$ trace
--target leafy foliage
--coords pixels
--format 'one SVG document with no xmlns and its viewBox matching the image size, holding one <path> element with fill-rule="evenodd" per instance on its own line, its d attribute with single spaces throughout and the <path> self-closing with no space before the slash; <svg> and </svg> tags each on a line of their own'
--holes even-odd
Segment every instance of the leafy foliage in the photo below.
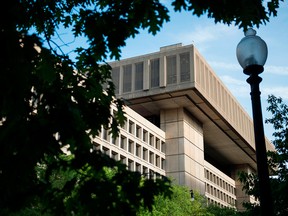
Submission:
<svg viewBox="0 0 288 216">
<path fill-rule="evenodd" d="M 220 1 L 198 0 L 174 0 L 172 4 L 177 12 L 178 11 L 184 10 L 191 11 L 193 15 L 202 16 L 200 15 L 206 14 L 210 18 L 214 19 L 216 23 L 221 22 L 228 25 L 233 24 L 245 30 L 249 27 L 255 26 L 259 27 L 259 26 L 268 22 L 270 15 L 277 16 L 277 9 L 279 8 L 279 4 L 281 0 L 277 0 L 265 1 L 268 5 L 264 5 L 262 0 L 240 0 L 236 2 L 234 1 Z"/>
<path fill-rule="evenodd" d="M 103 215 L 103 209 L 115 215 L 134 215 L 141 202 L 150 209 L 155 194 L 164 193 L 169 195 L 169 184 L 159 179 L 143 181 L 138 173 L 130 172 L 122 165 L 92 150 L 92 138 L 98 134 L 102 126 L 110 130 L 113 136 L 117 136 L 118 128 L 125 120 L 122 101 L 115 99 L 110 66 L 104 63 L 100 65 L 99 61 L 104 60 L 109 52 L 113 57 L 120 57 L 120 47 L 125 44 L 125 39 L 136 34 L 139 27 L 146 28 L 154 34 L 168 17 L 164 14 L 165 10 L 159 2 L 149 1 L 145 3 L 130 1 L 77 1 L 23 1 L 13 0 L 7 2 L 5 11 L 1 15 L 0 48 L 6 54 L 1 56 L 0 93 L 0 214 L 12 214 L 12 212 L 21 212 L 24 207 L 32 209 L 39 204 L 42 210 L 53 215 Z M 53 36 L 57 35 L 57 29 L 62 25 L 71 28 L 75 37 L 82 35 L 86 38 L 89 45 L 87 49 L 81 48 L 77 49 L 78 57 L 75 63 L 57 46 L 53 46 Z M 118 168 L 113 178 L 108 178 L 103 171 L 103 167 Z M 68 161 L 63 158 L 62 148 L 66 146 L 73 157 Z M 69 179 L 54 179 L 61 173 L 69 175 Z M 115 114 L 110 111 L 111 102 L 119 109 Z M 45 171 L 34 170 L 39 164 L 45 167 Z M 140 9 L 145 18 L 135 17 Z M 28 34 L 33 27 L 35 34 Z"/>
<path fill-rule="evenodd" d="M 209 215 L 213 216 L 211 215 L 218 216 L 235 216 L 239 215 L 239 216 L 243 214 L 241 212 L 237 212 L 236 209 L 233 208 L 223 207 L 222 208 L 218 206 L 214 205 L 209 205 L 206 210 L 209 214 Z"/>
<path fill-rule="evenodd" d="M 288 106 L 284 104 L 282 98 L 278 97 L 278 98 L 273 95 L 268 95 L 268 101 L 269 105 L 267 109 L 272 115 L 272 117 L 266 120 L 266 123 L 272 124 L 275 130 L 273 134 L 274 138 L 273 144 L 274 144 L 276 151 L 268 152 L 269 161 L 269 165 L 272 169 L 273 175 L 271 179 L 270 177 L 270 182 L 272 190 L 273 203 L 275 215 L 283 215 L 283 216 L 288 214 L 288 197 L 287 193 L 288 189 L 288 166 L 287 168 L 288 160 Z M 249 194 L 259 198 L 259 184 L 257 175 L 253 174 L 250 175 L 242 173 L 240 179 L 244 184 L 243 189 Z M 247 208 L 247 215 L 260 215 L 260 210 L 258 205 L 254 204 L 246 203 L 245 205 Z"/>
<path fill-rule="evenodd" d="M 155 198 L 155 203 L 151 212 L 147 210 L 142 208 L 137 215 L 140 216 L 188 216 L 194 215 L 201 216 L 231 216 L 236 215 L 234 216 L 241 215 L 235 209 L 231 208 L 222 208 L 218 206 L 214 205 L 207 205 L 205 197 L 201 195 L 196 191 L 192 193 L 194 194 L 193 198 L 195 199 L 191 199 L 191 194 L 188 188 L 184 186 L 174 185 L 172 187 L 172 193 L 171 197 L 164 197 L 160 195 Z"/>
<path fill-rule="evenodd" d="M 25 207 L 33 210 L 39 204 L 41 209 L 45 210 L 49 209 L 48 213 L 60 215 L 71 214 L 102 214 L 97 207 L 97 200 L 111 210 L 112 215 L 121 207 L 117 215 L 126 214 L 133 215 L 141 203 L 150 209 L 153 202 L 153 196 L 162 192 L 169 195 L 169 187 L 165 181 L 143 181 L 135 173 L 131 173 L 114 161 L 92 151 L 91 139 L 98 134 L 102 126 L 110 130 L 113 136 L 117 136 L 118 128 L 125 120 L 122 101 L 115 99 L 113 82 L 111 80 L 111 67 L 104 62 L 108 57 L 119 59 L 126 39 L 137 35 L 140 29 L 147 29 L 151 34 L 156 34 L 165 22 L 169 21 L 168 9 L 157 0 L 140 1 L 136 0 L 56 0 L 52 1 L 44 0 L 7 0 L 0 14 L 0 47 L 3 54 L 0 59 L 1 68 L 0 79 L 0 208 L 3 214 L 22 211 Z M 208 11 L 208 16 L 228 24 L 235 20 L 235 24 L 242 28 L 267 21 L 269 15 L 276 15 L 279 0 L 271 0 L 267 11 L 263 12 L 262 1 L 238 1 L 240 6 L 232 10 L 231 5 L 225 1 L 209 2 L 175 0 L 173 3 L 175 10 L 192 10 L 195 15 L 200 15 Z M 74 63 L 52 38 L 59 37 L 58 32 L 59 28 L 66 28 L 75 38 L 84 37 L 89 47 L 81 46 L 73 50 L 77 56 Z M 116 168 L 116 174 L 109 178 L 105 174 L 104 167 Z M 72 156 L 71 160 L 64 159 L 62 149 L 66 145 Z M 69 178 L 50 181 L 60 173 L 65 173 Z M 116 104 L 118 111 L 114 114 L 109 111 L 111 103 Z M 36 168 L 40 165 L 46 168 L 40 172 Z M 108 206 L 106 199 L 114 201 Z M 131 189 L 135 189 L 136 195 Z M 101 200 L 99 194 L 103 195 Z"/>
<path fill-rule="evenodd" d="M 271 94 L 268 98 L 269 107 L 267 109 L 273 116 L 265 122 L 272 124 L 275 130 L 273 134 L 274 138 L 273 144 L 274 144 L 276 151 L 272 152 L 269 152 L 268 156 L 270 157 L 269 164 L 275 171 L 275 178 L 271 179 L 272 183 L 273 193 L 275 198 L 274 201 L 274 205 L 275 211 L 277 215 L 288 215 L 288 193 L 287 195 L 288 187 L 288 126 L 288 108 L 287 104 L 284 104 L 281 97 L 276 97 Z"/>
</svg>

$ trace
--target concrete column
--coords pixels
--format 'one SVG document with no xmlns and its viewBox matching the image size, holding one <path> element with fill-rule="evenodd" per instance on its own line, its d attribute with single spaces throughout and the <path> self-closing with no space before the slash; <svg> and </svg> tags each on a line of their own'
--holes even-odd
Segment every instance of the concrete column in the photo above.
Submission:
<svg viewBox="0 0 288 216">
<path fill-rule="evenodd" d="M 144 61 L 143 70 L 143 90 L 149 90 L 150 86 L 150 60 L 146 60 Z"/>
<path fill-rule="evenodd" d="M 159 86 L 162 87 L 166 87 L 167 79 L 166 63 L 166 56 L 161 56 L 160 59 L 160 65 L 159 80 L 160 78 L 159 82 Z"/>
<path fill-rule="evenodd" d="M 161 110 L 160 117 L 160 128 L 166 132 L 166 172 L 167 176 L 172 178 L 176 183 L 181 185 L 185 185 L 194 190 L 196 190 L 203 194 L 205 193 L 204 172 L 204 146 L 203 131 L 202 124 L 197 121 L 192 115 L 182 108 L 177 109 Z"/>
<path fill-rule="evenodd" d="M 239 172 L 241 172 L 243 171 L 249 174 L 251 173 L 255 173 L 255 169 L 254 171 L 248 164 L 242 164 L 234 167 L 234 169 L 232 173 L 232 177 L 235 181 L 236 193 L 236 198 L 237 202 L 236 203 L 236 208 L 240 211 L 242 211 L 247 210 L 243 207 L 243 203 L 246 202 L 252 202 L 250 203 L 258 202 L 251 196 L 246 194 L 245 191 L 242 190 L 243 186 L 243 185 L 239 180 Z"/>
</svg>

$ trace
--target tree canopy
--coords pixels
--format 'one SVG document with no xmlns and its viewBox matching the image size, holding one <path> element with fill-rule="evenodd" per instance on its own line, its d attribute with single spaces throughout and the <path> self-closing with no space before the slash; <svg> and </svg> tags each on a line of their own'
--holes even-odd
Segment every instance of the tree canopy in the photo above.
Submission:
<svg viewBox="0 0 288 216">
<path fill-rule="evenodd" d="M 220 22 L 230 25 L 233 24 L 245 30 L 249 27 L 258 26 L 268 23 L 271 16 L 277 16 L 277 11 L 279 7 L 279 3 L 282 1 L 276 0 L 266 1 L 258 0 L 248 1 L 250 0 L 229 1 L 221 0 L 217 1 L 201 0 L 176 0 L 171 3 L 174 7 L 175 11 L 181 11 L 181 9 L 189 11 L 194 15 L 200 16 L 205 14 L 210 18 L 214 19 L 215 23 Z"/>
<path fill-rule="evenodd" d="M 105 192 L 109 191 L 109 198 L 113 198 L 115 202 L 106 202 L 106 209 L 118 209 L 118 202 L 126 206 L 126 210 L 133 214 L 141 203 L 150 208 L 155 194 L 170 191 L 166 181 L 142 181 L 137 174 L 128 172 L 118 163 L 92 150 L 91 137 L 97 136 L 102 126 L 110 130 L 113 136 L 117 136 L 118 126 L 124 123 L 125 119 L 122 109 L 122 101 L 115 99 L 114 88 L 110 73 L 110 66 L 104 62 L 108 56 L 117 59 L 121 56 L 121 47 L 125 46 L 125 40 L 138 34 L 140 29 L 146 29 L 154 35 L 160 30 L 164 22 L 169 22 L 169 12 L 166 6 L 156 0 L 139 1 L 135 0 L 53 0 L 9 0 L 1 10 L 0 33 L 1 62 L 0 85 L 0 209 L 4 211 L 15 210 L 35 205 L 35 200 L 46 200 L 45 204 L 58 215 L 64 215 L 72 212 L 75 214 L 88 213 Z M 268 21 L 270 16 L 276 15 L 279 1 L 270 0 L 265 8 L 262 1 L 240 0 L 233 4 L 229 1 L 173 0 L 172 5 L 176 11 L 187 10 L 198 16 L 206 14 L 217 22 L 236 25 L 243 29 L 251 25 L 259 25 Z M 67 28 L 75 38 L 82 37 L 87 39 L 87 49 L 80 45 L 74 52 L 78 55 L 75 60 L 71 59 L 52 38 L 59 37 L 58 32 L 60 28 Z M 50 182 L 52 174 L 61 170 L 65 172 L 77 172 L 65 182 L 61 191 Z M 112 178 L 105 177 L 104 166 L 118 170 Z M 62 149 L 66 145 L 72 156 L 71 160 L 64 160 Z M 111 113 L 110 108 L 111 103 L 115 103 L 118 109 L 117 113 Z M 37 171 L 39 166 L 45 167 L 41 177 Z M 81 206 L 76 204 L 81 201 Z"/>
<path fill-rule="evenodd" d="M 269 105 L 267 109 L 273 116 L 270 118 L 266 119 L 266 123 L 272 124 L 275 131 L 273 134 L 274 138 L 273 143 L 275 147 L 276 151 L 272 151 L 268 152 L 269 161 L 268 162 L 271 169 L 272 175 L 270 179 L 271 188 L 273 188 L 272 193 L 274 211 L 274 215 L 284 216 L 288 214 L 288 168 L 287 166 L 288 162 L 288 106 L 283 101 L 281 97 L 277 97 L 273 95 L 268 95 L 268 101 Z M 244 190 L 249 194 L 259 199 L 259 180 L 256 174 L 249 174 L 241 173 L 240 179 L 244 184 Z M 259 206 L 256 204 L 246 203 L 247 210 L 247 215 L 260 215 Z"/>
</svg>

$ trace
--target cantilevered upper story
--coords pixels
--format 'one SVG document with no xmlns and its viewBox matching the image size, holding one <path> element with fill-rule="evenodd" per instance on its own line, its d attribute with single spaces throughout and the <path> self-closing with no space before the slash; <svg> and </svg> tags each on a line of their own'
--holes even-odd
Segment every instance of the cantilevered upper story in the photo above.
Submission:
<svg viewBox="0 0 288 216">
<path fill-rule="evenodd" d="M 166 174 L 175 178 L 178 183 L 187 185 L 192 188 L 197 188 L 203 193 L 207 192 L 206 173 L 214 167 L 236 181 L 236 171 L 243 170 L 257 170 L 253 126 L 252 118 L 245 111 L 202 56 L 193 45 L 183 46 L 179 43 L 171 46 L 162 47 L 159 52 L 148 54 L 109 63 L 112 67 L 112 78 L 116 88 L 116 97 L 124 99 L 127 105 L 142 116 L 149 120 L 164 131 L 166 135 Z M 274 150 L 273 146 L 266 138 L 266 150 Z M 239 194 L 242 188 L 238 186 Z"/>
<path fill-rule="evenodd" d="M 204 138 L 206 143 L 210 143 L 210 148 L 219 152 L 221 156 L 229 161 L 239 164 L 248 163 L 256 170 L 256 160 L 252 118 L 245 111 L 202 56 L 193 45 L 183 46 L 179 44 L 160 48 L 159 52 L 148 54 L 110 63 L 113 69 L 112 78 L 116 86 L 116 95 L 126 100 L 128 106 L 143 116 L 152 119 L 157 122 L 157 118 L 160 114 L 161 109 L 168 109 L 180 107 L 184 107 L 202 122 L 204 126 Z M 266 146 L 268 150 L 272 150 L 273 147 L 268 140 Z M 233 139 L 233 145 L 229 141 Z"/>
</svg>

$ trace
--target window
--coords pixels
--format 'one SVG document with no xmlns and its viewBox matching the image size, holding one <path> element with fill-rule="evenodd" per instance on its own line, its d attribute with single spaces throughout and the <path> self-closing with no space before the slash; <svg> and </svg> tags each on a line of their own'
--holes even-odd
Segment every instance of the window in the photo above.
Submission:
<svg viewBox="0 0 288 216">
<path fill-rule="evenodd" d="M 159 58 L 157 59 L 152 59 L 150 62 L 150 80 L 151 88 L 155 87 L 159 87 L 160 68 L 160 62 Z"/>
<path fill-rule="evenodd" d="M 154 137 L 151 133 L 150 135 L 149 144 L 154 147 Z"/>
<path fill-rule="evenodd" d="M 147 131 L 143 129 L 143 141 L 146 142 L 147 142 L 148 136 L 148 132 Z"/>
<path fill-rule="evenodd" d="M 134 142 L 133 141 L 129 139 L 128 146 L 128 151 L 133 154 L 134 152 Z"/>
<path fill-rule="evenodd" d="M 136 144 L 136 156 L 141 157 L 141 146 L 138 144 Z"/>
<path fill-rule="evenodd" d="M 156 139 L 156 146 L 157 150 L 160 150 L 160 141 L 157 137 Z"/>
<path fill-rule="evenodd" d="M 97 151 L 100 151 L 101 149 L 101 148 L 100 144 L 96 143 L 92 143 L 94 144 L 93 149 Z"/>
<path fill-rule="evenodd" d="M 149 174 L 148 172 L 148 168 L 144 166 L 143 167 L 143 175 L 147 178 Z"/>
<path fill-rule="evenodd" d="M 190 58 L 189 60 L 190 56 L 189 53 L 182 53 L 184 54 L 180 54 L 180 80 L 181 82 L 190 81 Z"/>
<path fill-rule="evenodd" d="M 134 171 L 134 164 L 133 160 L 128 159 L 128 168 L 130 171 Z"/>
<path fill-rule="evenodd" d="M 121 135 L 121 140 L 120 147 L 125 150 L 127 149 L 126 146 L 126 137 L 122 136 Z"/>
<path fill-rule="evenodd" d="M 141 159 L 145 159 L 143 160 L 148 161 L 148 150 L 147 149 L 143 147 L 143 158 Z"/>
<path fill-rule="evenodd" d="M 165 159 L 162 158 L 161 161 L 161 169 L 164 169 L 165 167 Z"/>
<path fill-rule="evenodd" d="M 144 68 L 143 66 L 143 62 L 139 62 L 141 63 L 136 63 L 135 66 L 135 90 L 142 90 L 143 88 L 143 72 Z"/>
<path fill-rule="evenodd" d="M 127 127 L 127 121 L 125 121 L 123 125 L 120 127 L 123 128 L 125 131 Z"/>
<path fill-rule="evenodd" d="M 165 153 L 165 142 L 162 141 L 161 144 L 161 152 Z"/>
<path fill-rule="evenodd" d="M 136 163 L 136 171 L 137 171 L 141 173 L 141 165 L 138 163 Z"/>
<path fill-rule="evenodd" d="M 116 138 L 112 136 L 112 142 L 111 140 L 112 144 L 117 145 L 118 145 L 117 142 L 117 138 Z"/>
<path fill-rule="evenodd" d="M 149 162 L 154 165 L 154 153 L 150 151 L 149 154 Z"/>
<path fill-rule="evenodd" d="M 176 62 L 176 57 L 175 55 L 173 56 L 167 56 L 166 59 L 166 63 L 167 79 L 167 84 L 172 84 L 177 83 L 177 76 L 176 69 L 177 71 Z"/>
<path fill-rule="evenodd" d="M 111 155 L 114 160 L 118 160 L 118 153 L 113 151 L 112 150 L 112 155 Z"/>
<path fill-rule="evenodd" d="M 120 155 L 120 161 L 124 164 L 126 165 L 126 157 L 122 155 Z"/>
<path fill-rule="evenodd" d="M 136 137 L 139 138 L 141 137 L 141 127 L 137 125 L 136 128 Z"/>
<path fill-rule="evenodd" d="M 153 179 L 155 174 L 153 170 L 150 169 L 149 172 L 149 178 L 152 179 Z"/>
<path fill-rule="evenodd" d="M 160 167 L 160 156 L 156 155 L 156 166 L 159 167 Z"/>
<path fill-rule="evenodd" d="M 102 148 L 104 153 L 105 154 L 107 155 L 110 156 L 109 151 L 111 151 L 107 148 L 105 147 Z"/>
<path fill-rule="evenodd" d="M 210 171 L 206 170 L 206 177 L 205 175 L 206 179 L 210 180 L 209 179 L 209 172 Z"/>
<path fill-rule="evenodd" d="M 130 64 L 128 65 L 124 65 L 123 68 L 123 93 L 127 92 L 131 92 L 132 86 L 132 65 Z"/>
<path fill-rule="evenodd" d="M 120 73 L 120 67 L 116 67 L 112 69 L 112 79 L 115 86 L 115 94 L 119 94 L 119 89 Z"/>
<path fill-rule="evenodd" d="M 134 132 L 134 121 L 133 123 L 130 119 L 129 122 L 129 133 L 133 134 Z"/>
<path fill-rule="evenodd" d="M 103 128 L 103 132 L 102 136 L 103 134 L 103 139 L 107 141 L 108 139 L 108 130 Z"/>
</svg>

